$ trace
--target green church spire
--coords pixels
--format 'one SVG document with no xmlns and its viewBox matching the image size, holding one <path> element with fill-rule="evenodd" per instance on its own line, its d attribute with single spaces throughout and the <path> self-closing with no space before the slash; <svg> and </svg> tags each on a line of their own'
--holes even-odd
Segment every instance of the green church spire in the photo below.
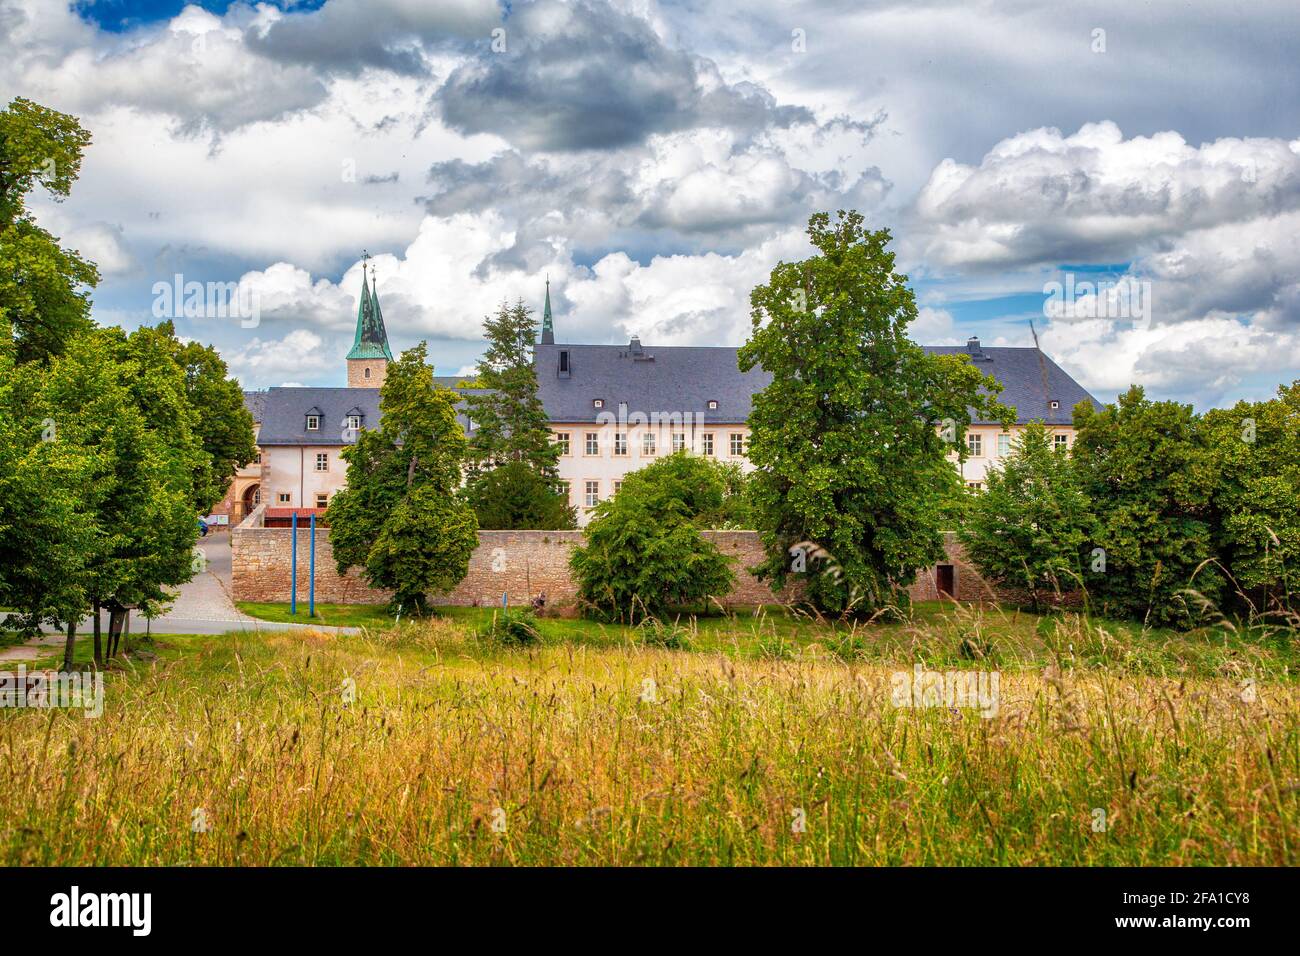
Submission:
<svg viewBox="0 0 1300 956">
<path fill-rule="evenodd" d="M 346 357 L 348 359 L 392 359 L 382 315 L 377 296 L 377 291 L 373 291 L 367 283 L 365 272 L 365 260 L 363 260 L 363 287 L 358 308 L 357 324 L 353 347 Z"/>
<path fill-rule="evenodd" d="M 552 311 L 549 290 L 549 278 L 547 276 L 545 300 L 543 315 L 541 344 L 554 344 L 554 333 Z"/>
</svg>

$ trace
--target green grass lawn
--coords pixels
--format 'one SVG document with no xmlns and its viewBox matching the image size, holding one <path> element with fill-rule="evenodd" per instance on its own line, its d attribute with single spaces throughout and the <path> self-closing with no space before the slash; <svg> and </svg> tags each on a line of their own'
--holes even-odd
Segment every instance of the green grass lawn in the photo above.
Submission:
<svg viewBox="0 0 1300 956">
<path fill-rule="evenodd" d="M 820 654 L 856 661 L 911 660 L 933 666 L 978 667 L 991 662 L 1004 669 L 1039 669 L 1053 663 L 1063 668 L 1094 665 L 1117 666 L 1133 673 L 1217 677 L 1243 675 L 1292 682 L 1300 675 L 1300 642 L 1294 632 L 1240 629 L 1224 626 L 1180 632 L 1062 612 L 1039 614 L 1023 610 L 942 602 L 917 602 L 906 620 L 848 623 L 817 620 L 783 605 L 770 605 L 704 616 L 682 615 L 675 619 L 686 649 L 745 658 L 789 659 Z M 393 629 L 393 620 L 384 606 L 317 604 L 317 619 L 307 618 L 304 604 L 295 618 L 282 603 L 240 603 L 240 610 L 262 620 L 385 629 Z M 605 647 L 649 643 L 644 629 L 571 617 L 541 617 L 536 624 L 544 643 Z M 501 612 L 499 608 L 439 607 L 434 614 L 435 620 L 462 625 L 465 633 L 473 633 Z M 404 617 L 401 628 L 423 623 Z"/>
<path fill-rule="evenodd" d="M 1077 618 L 975 617 L 970 609 L 923 608 L 911 621 L 846 632 L 861 645 L 830 647 L 846 630 L 766 614 L 697 620 L 696 633 L 726 654 L 664 650 L 635 643 L 629 630 L 546 618 L 542 645 L 517 651 L 474 636 L 489 610 L 454 609 L 428 620 L 348 634 L 303 630 L 132 639 L 135 657 L 114 664 L 106 678 L 103 717 L 29 710 L 0 713 L 0 745 L 10 777 L 0 791 L 0 864 L 69 865 L 1263 865 L 1300 865 L 1300 698 L 1294 683 L 1271 682 L 1258 668 L 1277 667 L 1281 650 L 1220 649 L 1215 677 L 1189 677 L 1175 664 L 1174 649 L 1149 633 L 1117 635 Z M 1022 667 L 1003 666 L 998 713 L 898 704 L 891 681 L 916 660 L 962 660 L 958 642 L 987 638 L 997 655 L 1021 654 Z M 1257 693 L 1246 694 L 1229 664 L 1261 678 Z M 806 643 L 784 652 L 772 643 L 783 634 Z M 190 824 L 201 808 L 212 828 L 198 835 Z M 1097 807 L 1106 812 L 1106 831 L 1092 829 Z M 1068 670 L 1027 665 L 1074 660 Z M 78 661 L 85 661 L 90 641 L 78 639 Z"/>
</svg>

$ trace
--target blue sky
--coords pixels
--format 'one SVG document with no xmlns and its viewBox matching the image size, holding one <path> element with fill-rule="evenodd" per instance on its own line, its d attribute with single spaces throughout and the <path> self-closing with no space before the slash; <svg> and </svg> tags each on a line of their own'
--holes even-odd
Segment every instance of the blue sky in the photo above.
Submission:
<svg viewBox="0 0 1300 956">
<path fill-rule="evenodd" d="M 76 115 L 95 137 L 70 200 L 36 203 L 41 221 L 101 266 L 95 317 L 129 326 L 152 320 L 158 282 L 240 282 L 260 303 L 256 326 L 216 316 L 176 316 L 181 333 L 216 344 L 245 385 L 338 384 L 353 329 L 362 250 L 371 252 L 394 348 L 426 339 L 441 372 L 456 372 L 478 358 L 482 317 L 505 298 L 538 307 L 549 274 L 559 335 L 574 341 L 621 341 L 634 334 L 651 344 L 740 344 L 749 330 L 748 293 L 778 261 L 808 255 L 803 229 L 812 211 L 856 208 L 893 233 L 899 268 L 911 275 L 921 312 L 913 333 L 919 341 L 1029 345 L 1031 320 L 1046 351 L 1104 401 L 1136 381 L 1155 394 L 1207 406 L 1267 395 L 1300 370 L 1300 214 L 1300 11 L 1280 0 L 1235 7 L 1099 0 L 1080 4 L 757 0 L 742 6 L 647 0 L 443 0 L 321 0 L 292 4 L 0 0 L 0 95 L 24 95 Z M 1119 282 L 1100 296 L 1044 305 L 1051 282 Z M 1114 308 L 1125 293 L 1149 307 L 1138 322 Z"/>
</svg>

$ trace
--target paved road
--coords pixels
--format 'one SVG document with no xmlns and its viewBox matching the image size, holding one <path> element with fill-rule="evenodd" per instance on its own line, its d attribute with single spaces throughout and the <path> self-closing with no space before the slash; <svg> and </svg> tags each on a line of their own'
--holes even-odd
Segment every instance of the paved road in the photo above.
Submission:
<svg viewBox="0 0 1300 956">
<path fill-rule="evenodd" d="M 201 539 L 198 546 L 204 555 L 205 567 L 188 583 L 182 586 L 171 608 L 150 624 L 137 614 L 132 614 L 131 631 L 138 635 L 148 630 L 154 633 L 203 634 L 222 634 L 234 631 L 249 632 L 292 629 L 308 627 L 337 633 L 356 633 L 358 629 L 327 627 L 308 623 L 292 624 L 271 623 L 251 617 L 238 610 L 230 596 L 231 572 L 231 552 L 229 532 L 214 532 Z M 50 631 L 24 645 L 0 649 L 0 661 L 31 660 L 50 654 L 50 647 L 63 644 L 64 636 Z M 78 624 L 78 634 L 93 634 L 93 615 Z M 101 615 L 101 629 L 106 635 L 108 628 L 108 614 L 104 611 Z"/>
</svg>

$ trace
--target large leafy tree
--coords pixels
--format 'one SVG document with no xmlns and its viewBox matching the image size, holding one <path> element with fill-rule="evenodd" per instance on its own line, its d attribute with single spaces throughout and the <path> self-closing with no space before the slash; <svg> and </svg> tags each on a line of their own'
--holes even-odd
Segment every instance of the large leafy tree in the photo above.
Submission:
<svg viewBox="0 0 1300 956">
<path fill-rule="evenodd" d="M 434 383 L 432 368 L 426 363 L 427 347 L 423 342 L 390 364 L 380 396 L 382 415 L 378 430 L 362 429 L 355 444 L 342 453 L 348 464 L 347 487 L 334 496 L 327 511 L 333 549 L 340 573 L 359 566 L 370 585 L 394 592 L 393 602 L 412 614 L 425 612 L 429 595 L 450 590 L 467 574 L 469 558 L 477 543 L 477 522 L 473 511 L 457 493 L 468 445 L 455 413 L 455 393 Z"/>
<path fill-rule="evenodd" d="M 570 560 L 581 598 L 598 617 L 635 622 L 649 616 L 660 617 L 676 609 L 704 605 L 711 598 L 728 594 L 734 579 L 728 560 L 699 530 L 722 505 L 726 489 L 721 472 L 709 462 L 679 452 L 628 475 L 617 495 L 598 504 L 587 528 L 587 545 L 574 549 Z"/>
<path fill-rule="evenodd" d="M 1054 449 L 1051 436 L 1041 423 L 1032 423 L 1018 436 L 1011 454 L 986 475 L 986 491 L 973 495 L 957 534 L 970 558 L 983 577 L 997 584 L 1025 592 L 1036 609 L 1048 594 L 1077 590 L 1089 565 L 1083 562 L 1085 547 L 1092 539 L 1094 520 L 1090 503 L 1067 451 Z"/>
<path fill-rule="evenodd" d="M 68 196 L 79 171 L 83 152 L 91 139 L 74 118 L 19 97 L 0 113 L 0 339 L 12 343 L 17 361 L 44 360 L 60 351 L 73 335 L 90 328 L 88 289 L 98 282 L 97 268 L 76 253 L 61 247 L 56 237 L 36 224 L 26 206 L 27 196 L 40 185 L 57 201 Z"/>
<path fill-rule="evenodd" d="M 858 212 L 840 213 L 834 224 L 824 212 L 811 217 L 807 233 L 818 253 L 802 262 L 780 263 L 751 295 L 753 332 L 738 356 L 742 371 L 760 366 L 772 375 L 771 384 L 753 398 L 749 457 L 758 470 L 751 480 L 750 499 L 769 556 L 759 572 L 782 583 L 791 569 L 790 549 L 811 543 L 818 558 L 809 567 L 809 598 L 825 611 L 865 613 L 902 600 L 918 569 L 941 558 L 946 518 L 951 502 L 963 492 L 949 454 L 964 455 L 964 435 L 973 409 L 987 419 L 1010 421 L 1011 413 L 995 401 L 1001 387 L 960 356 L 931 356 L 908 338 L 907 327 L 917 316 L 913 293 L 895 267 L 888 230 L 867 230 Z"/>
<path fill-rule="evenodd" d="M 0 352 L 0 606 L 14 609 L 3 625 L 34 633 L 44 622 L 59 626 L 78 621 L 89 606 L 84 575 L 96 541 L 93 510 L 95 461 L 85 448 L 59 439 L 57 423 L 47 415 L 39 394 L 41 383 L 32 366 L 15 367 L 12 356 Z"/>
<path fill-rule="evenodd" d="M 1089 590 L 1104 611 L 1160 624 L 1190 624 L 1207 604 L 1217 606 L 1224 580 L 1218 567 L 1207 563 L 1213 556 L 1213 497 L 1217 476 L 1212 456 L 1208 455 L 1196 415 L 1188 404 L 1149 401 L 1140 386 L 1134 386 L 1100 412 L 1084 401 L 1073 410 L 1077 434 L 1072 453 L 1084 490 L 1098 510 L 1096 544 L 1103 549 L 1104 571 L 1088 574 Z"/>
<path fill-rule="evenodd" d="M 15 444 L 0 461 L 0 512 L 4 512 L 0 549 L 16 556 L 0 565 L 0 589 L 28 627 L 43 623 L 73 624 L 89 610 L 110 609 L 110 636 L 119 633 L 128 606 L 157 606 L 170 600 L 167 588 L 187 582 L 197 568 L 193 551 L 197 531 L 193 506 L 195 471 L 206 458 L 188 425 L 191 415 L 180 367 L 146 347 L 151 329 L 128 336 L 117 329 L 94 330 L 75 336 L 44 367 L 31 362 L 16 368 L 4 395 Z M 50 472 L 24 492 L 30 462 L 50 464 Z M 95 659 L 101 664 L 105 658 L 96 612 Z M 33 491 L 49 499 L 33 510 L 29 506 Z M 71 631 L 65 661 L 71 662 Z"/>
<path fill-rule="evenodd" d="M 257 454 L 252 417 L 244 404 L 242 388 L 236 380 L 228 376 L 227 366 L 215 348 L 194 341 L 183 343 L 173 337 L 175 359 L 184 372 L 187 398 L 195 413 L 193 428 L 206 456 L 203 468 L 196 476 L 195 509 L 200 513 L 207 513 L 226 494 L 236 470 L 253 461 Z M 170 335 L 172 331 L 171 322 L 160 326 Z"/>
<path fill-rule="evenodd" d="M 1203 421 L 1206 442 L 1216 470 L 1214 498 L 1215 524 L 1214 548 L 1243 595 L 1258 610 L 1300 611 L 1300 381 L 1280 387 L 1276 398 L 1265 402 L 1240 402 L 1232 408 L 1207 411 Z"/>
<path fill-rule="evenodd" d="M 538 395 L 538 382 L 532 353 L 536 332 L 531 310 L 519 302 L 512 307 L 503 302 L 496 315 L 485 318 L 484 329 L 487 346 L 478 364 L 475 385 L 485 391 L 468 396 L 466 402 L 474 426 L 469 449 L 471 477 L 498 465 L 510 462 L 523 462 L 543 477 L 554 480 L 557 475 L 559 449 L 553 442 L 547 415 Z"/>
<path fill-rule="evenodd" d="M 558 529 L 575 527 L 575 513 L 563 495 L 558 482 L 558 446 L 553 442 L 548 418 L 538 394 L 538 381 L 532 355 L 535 333 L 531 310 L 520 301 L 512 307 L 503 302 L 496 315 L 485 318 L 484 329 L 487 347 L 478 364 L 474 386 L 483 390 L 469 395 L 465 401 L 472 424 L 466 494 L 475 509 L 481 527 L 497 529 Z"/>
</svg>

